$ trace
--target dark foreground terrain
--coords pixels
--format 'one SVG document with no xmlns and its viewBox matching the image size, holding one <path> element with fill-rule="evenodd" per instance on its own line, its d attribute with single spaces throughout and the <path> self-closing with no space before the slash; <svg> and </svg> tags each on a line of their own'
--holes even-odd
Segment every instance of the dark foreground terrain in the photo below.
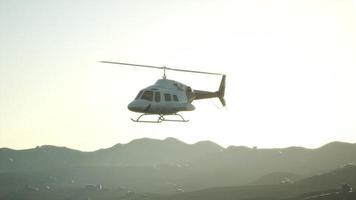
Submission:
<svg viewBox="0 0 356 200">
<path fill-rule="evenodd" d="M 262 149 L 232 146 L 224 148 L 214 143 L 207 141 L 191 144 L 186 144 L 173 138 L 168 138 L 164 140 L 145 139 L 133 140 L 127 144 L 118 144 L 110 148 L 91 152 L 82 152 L 62 147 L 48 146 L 43 146 L 25 150 L 0 149 L 0 199 L 128 199 L 175 199 L 179 200 L 192 199 L 230 199 L 253 200 L 286 200 L 309 199 L 323 200 L 334 199 L 356 199 L 355 192 L 350 188 L 356 185 L 356 166 L 351 163 L 356 163 L 356 144 L 333 142 L 316 149 L 307 149 L 299 147 L 293 147 L 281 149 Z"/>
</svg>

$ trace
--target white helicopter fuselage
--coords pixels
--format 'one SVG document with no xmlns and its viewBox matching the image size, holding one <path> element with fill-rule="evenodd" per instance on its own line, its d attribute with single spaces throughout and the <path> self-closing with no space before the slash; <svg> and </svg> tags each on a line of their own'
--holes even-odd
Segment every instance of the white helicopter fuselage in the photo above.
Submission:
<svg viewBox="0 0 356 200">
<path fill-rule="evenodd" d="M 183 84 L 173 80 L 165 79 L 158 79 L 155 84 L 146 88 L 141 90 L 135 99 L 128 105 L 128 109 L 135 112 L 150 114 L 173 114 L 182 111 L 192 111 L 196 108 L 190 102 L 188 97 L 188 93 L 191 92 L 191 88 Z"/>
<path fill-rule="evenodd" d="M 226 75 L 224 74 L 183 69 L 166 67 L 166 66 L 161 67 L 157 66 L 137 64 L 119 62 L 105 61 L 99 61 L 103 63 L 114 64 L 138 67 L 148 68 L 163 69 L 163 78 L 156 81 L 155 84 L 141 90 L 133 101 L 127 106 L 130 111 L 142 113 L 137 119 L 130 119 L 135 122 L 142 122 L 159 123 L 163 121 L 167 121 L 188 122 L 177 112 L 184 111 L 192 111 L 196 109 L 192 104 L 193 101 L 197 100 L 213 98 L 218 98 L 224 107 L 226 104 L 224 97 L 225 93 L 225 85 Z M 215 75 L 221 75 L 222 77 L 219 88 L 216 92 L 198 90 L 192 90 L 192 88 L 176 81 L 172 80 L 166 79 L 166 70 L 169 70 L 182 72 Z M 152 114 L 158 115 L 158 119 L 156 121 L 148 120 L 150 121 L 142 120 L 141 117 Z M 180 117 L 180 119 L 166 119 L 165 115 L 174 115 Z"/>
</svg>

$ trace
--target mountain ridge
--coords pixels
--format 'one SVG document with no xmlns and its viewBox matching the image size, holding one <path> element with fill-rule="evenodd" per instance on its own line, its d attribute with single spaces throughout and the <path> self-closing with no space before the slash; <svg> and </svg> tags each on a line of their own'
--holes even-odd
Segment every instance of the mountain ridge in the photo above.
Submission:
<svg viewBox="0 0 356 200">
<path fill-rule="evenodd" d="M 140 138 L 131 140 L 130 142 L 124 143 L 117 143 L 107 148 L 101 148 L 94 150 L 89 151 L 79 150 L 74 148 L 70 148 L 65 146 L 49 145 L 43 145 L 37 146 L 33 148 L 19 149 L 15 149 L 7 147 L 0 147 L 0 151 L 3 150 L 7 150 L 22 151 L 34 149 L 39 148 L 50 147 L 65 148 L 69 150 L 74 150 L 88 153 L 108 149 L 115 147 L 119 147 L 127 145 L 129 145 L 137 143 L 154 142 L 173 142 L 180 143 L 186 145 L 195 145 L 203 143 L 209 143 L 216 146 L 221 147 L 221 148 L 226 150 L 230 148 L 235 149 L 240 149 L 238 148 L 245 149 L 263 150 L 274 149 L 305 149 L 312 150 L 324 148 L 336 147 L 340 145 L 343 145 L 356 146 L 356 143 L 352 143 L 339 141 L 333 141 L 320 146 L 315 148 L 310 148 L 299 146 L 278 147 L 274 148 L 251 148 L 247 146 L 241 145 L 230 145 L 226 147 L 224 147 L 212 141 L 208 140 L 204 140 L 193 143 L 187 143 L 173 137 L 168 137 L 164 139 L 158 139 L 154 138 L 144 137 L 145 138 Z"/>
<path fill-rule="evenodd" d="M 124 144 L 117 144 L 111 147 L 91 152 L 85 152 L 62 147 L 48 145 L 26 150 L 11 150 L 6 148 L 0 149 L 0 175 L 12 174 L 23 173 L 29 176 L 39 174 L 40 178 L 46 180 L 50 177 L 56 177 L 59 182 L 67 184 L 74 181 L 79 185 L 95 182 L 105 185 L 121 186 L 123 184 L 132 190 L 148 192 L 159 192 L 163 191 L 167 193 L 179 190 L 189 191 L 212 187 L 237 186 L 249 184 L 268 174 L 272 174 L 271 178 L 267 176 L 267 181 L 277 181 L 285 175 L 294 181 L 290 176 L 294 174 L 305 177 L 329 171 L 349 163 L 356 163 L 356 145 L 348 143 L 334 142 L 329 145 L 325 145 L 316 149 L 310 149 L 299 147 L 264 149 L 251 148 L 239 146 L 235 148 L 230 147 L 224 148 L 210 141 L 203 141 L 192 144 L 187 144 L 174 138 L 167 138 L 163 140 L 144 138 Z"/>
</svg>

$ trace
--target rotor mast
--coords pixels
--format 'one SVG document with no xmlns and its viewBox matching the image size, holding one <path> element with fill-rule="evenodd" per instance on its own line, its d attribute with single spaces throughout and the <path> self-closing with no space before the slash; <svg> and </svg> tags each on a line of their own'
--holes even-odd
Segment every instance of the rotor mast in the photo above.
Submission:
<svg viewBox="0 0 356 200">
<path fill-rule="evenodd" d="M 166 66 L 163 66 L 163 79 L 166 79 Z"/>
</svg>

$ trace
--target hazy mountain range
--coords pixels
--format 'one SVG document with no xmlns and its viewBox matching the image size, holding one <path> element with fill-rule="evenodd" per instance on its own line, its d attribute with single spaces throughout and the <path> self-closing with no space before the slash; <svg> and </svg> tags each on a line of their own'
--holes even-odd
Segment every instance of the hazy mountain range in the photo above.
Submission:
<svg viewBox="0 0 356 200">
<path fill-rule="evenodd" d="M 22 199 L 29 192 L 33 195 L 51 195 L 63 197 L 57 199 L 87 199 L 80 195 L 94 192 L 83 188 L 101 184 L 104 189 L 96 195 L 104 195 L 108 199 L 117 197 L 131 199 L 223 199 L 213 195 L 221 195 L 229 199 L 248 199 L 255 194 L 274 199 L 278 198 L 271 193 L 284 198 L 296 198 L 300 195 L 312 192 L 338 188 L 341 183 L 356 184 L 356 167 L 350 163 L 356 163 L 356 144 L 333 142 L 316 149 L 308 149 L 300 147 L 295 147 L 272 149 L 261 149 L 238 146 L 232 146 L 224 148 L 210 141 L 204 141 L 193 144 L 187 144 L 173 138 L 162 140 L 143 138 L 131 142 L 127 144 L 118 144 L 110 148 L 89 152 L 83 152 L 63 147 L 43 146 L 25 150 L 0 149 L 0 198 L 11 199 Z"/>
</svg>

